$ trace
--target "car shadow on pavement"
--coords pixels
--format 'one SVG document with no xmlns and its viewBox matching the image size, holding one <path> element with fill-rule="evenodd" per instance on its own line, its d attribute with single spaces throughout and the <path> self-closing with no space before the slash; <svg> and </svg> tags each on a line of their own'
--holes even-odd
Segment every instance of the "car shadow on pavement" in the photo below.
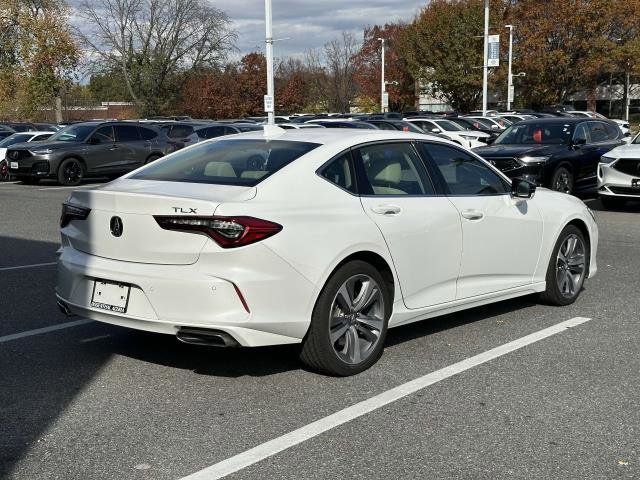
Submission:
<svg viewBox="0 0 640 480">
<path fill-rule="evenodd" d="M 386 346 L 391 347 L 412 340 L 424 337 L 468 324 L 516 311 L 522 309 L 538 305 L 536 294 L 513 299 L 474 308 L 428 319 L 390 329 L 387 335 Z"/>
<path fill-rule="evenodd" d="M 599 199 L 591 199 L 589 200 L 585 200 L 585 204 L 591 209 L 595 211 L 610 212 L 638 213 L 640 213 L 640 201 L 628 201 L 624 204 L 620 206 L 613 208 L 605 208 Z"/>
<path fill-rule="evenodd" d="M 185 369 L 201 375 L 236 378 L 245 376 L 258 377 L 271 375 L 301 368 L 298 357 L 299 345 L 289 345 L 251 348 L 235 347 L 225 348 L 194 345 L 181 343 L 173 336 L 126 329 L 119 330 L 118 340 L 114 346 L 114 354 L 121 355 L 141 361 L 158 364 L 172 368 Z"/>
</svg>

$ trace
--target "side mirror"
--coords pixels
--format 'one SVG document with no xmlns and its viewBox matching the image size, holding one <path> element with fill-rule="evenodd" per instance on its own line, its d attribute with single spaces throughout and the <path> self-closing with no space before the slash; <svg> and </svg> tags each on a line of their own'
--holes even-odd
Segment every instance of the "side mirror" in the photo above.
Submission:
<svg viewBox="0 0 640 480">
<path fill-rule="evenodd" d="M 99 137 L 95 136 L 94 136 L 90 138 L 89 137 L 88 144 L 93 145 L 97 145 L 101 143 L 101 139 Z"/>
<path fill-rule="evenodd" d="M 440 133 L 441 131 L 441 129 L 437 128 L 433 128 L 432 127 L 431 132 L 436 133 Z"/>
<path fill-rule="evenodd" d="M 514 178 L 512 181 L 511 192 L 511 196 L 515 198 L 522 198 L 529 199 L 533 197 L 535 193 L 537 187 L 535 183 L 529 181 L 522 178 Z"/>
</svg>

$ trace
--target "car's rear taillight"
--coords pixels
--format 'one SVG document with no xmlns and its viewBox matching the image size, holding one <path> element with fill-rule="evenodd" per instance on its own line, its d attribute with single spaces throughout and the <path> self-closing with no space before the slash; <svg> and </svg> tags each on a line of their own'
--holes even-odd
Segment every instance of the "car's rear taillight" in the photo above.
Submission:
<svg viewBox="0 0 640 480">
<path fill-rule="evenodd" d="M 68 203 L 62 203 L 62 211 L 60 219 L 60 227 L 63 228 L 69 224 L 73 220 L 85 220 L 88 216 L 92 209 Z"/>
<path fill-rule="evenodd" d="M 251 217 L 211 217 L 189 216 L 153 216 L 162 229 L 199 233 L 207 235 L 223 248 L 233 248 L 248 245 L 270 237 L 282 230 L 282 226 L 278 224 L 264 220 Z"/>
</svg>

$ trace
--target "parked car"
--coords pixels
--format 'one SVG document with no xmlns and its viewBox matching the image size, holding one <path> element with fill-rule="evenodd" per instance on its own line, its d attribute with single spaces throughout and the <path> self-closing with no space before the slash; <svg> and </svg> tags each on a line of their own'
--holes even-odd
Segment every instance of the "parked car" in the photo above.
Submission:
<svg viewBox="0 0 640 480">
<path fill-rule="evenodd" d="M 501 113 L 497 116 L 500 118 L 503 118 L 514 124 L 524 120 L 536 118 L 535 116 L 526 114 L 517 114 L 505 113 Z"/>
<path fill-rule="evenodd" d="M 630 144 L 617 147 L 602 156 L 598 168 L 598 194 L 604 208 L 615 208 L 623 206 L 629 200 L 640 200 L 640 133 L 633 140 Z"/>
<path fill-rule="evenodd" d="M 159 123 L 157 125 L 167 136 L 170 139 L 180 143 L 185 146 L 191 145 L 200 141 L 198 137 L 194 136 L 195 130 L 212 124 L 213 122 L 172 121 L 171 121 L 167 122 Z"/>
<path fill-rule="evenodd" d="M 358 129 L 378 129 L 376 126 L 370 123 L 361 121 L 345 120 L 338 120 L 327 119 L 323 120 L 312 120 L 304 123 L 320 125 L 326 128 Z"/>
<path fill-rule="evenodd" d="M 98 189 L 74 191 L 63 207 L 61 218 L 62 246 L 58 260 L 57 300 L 62 311 L 103 322 L 174 335 L 183 342 L 219 346 L 258 346 L 301 342 L 300 358 L 314 369 L 334 375 L 354 375 L 370 367 L 381 357 L 388 328 L 459 310 L 537 292 L 549 303 L 568 306 L 579 296 L 585 279 L 596 274 L 597 226 L 589 209 L 579 199 L 547 190 L 536 192 L 533 184 L 520 180 L 511 181 L 476 155 L 452 143 L 417 133 L 373 130 L 319 129 L 279 133 L 270 138 L 258 132 L 207 141 L 182 150 Z"/>
<path fill-rule="evenodd" d="M 151 162 L 180 148 L 180 144 L 169 140 L 164 133 L 150 125 L 130 122 L 85 122 L 69 126 L 57 132 L 44 142 L 15 144 L 9 148 L 6 156 L 9 163 L 9 173 L 26 183 L 36 183 L 44 178 L 52 178 L 64 185 L 78 185 L 87 175 L 98 176 L 115 177 Z"/>
<path fill-rule="evenodd" d="M 321 125 L 310 123 L 282 123 L 277 126 L 286 130 L 302 129 L 315 128 L 326 128 Z"/>
<path fill-rule="evenodd" d="M 208 139 L 252 131 L 262 131 L 264 126 L 253 123 L 212 123 L 201 127 L 195 128 L 194 132 L 185 139 L 185 145 L 190 145 Z"/>
<path fill-rule="evenodd" d="M 452 117 L 446 119 L 460 126 L 466 130 L 477 131 L 485 133 L 489 135 L 488 143 L 490 143 L 498 137 L 500 133 L 497 129 L 492 128 L 490 124 L 478 119 L 472 119 L 464 117 Z"/>
<path fill-rule="evenodd" d="M 8 181 L 11 177 L 8 164 L 5 158 L 6 156 L 7 149 L 14 144 L 21 143 L 39 141 L 45 140 L 51 136 L 54 132 L 43 131 L 35 132 L 14 133 L 0 141 L 0 181 Z"/>
<path fill-rule="evenodd" d="M 465 117 L 468 118 L 473 119 L 481 121 L 485 124 L 491 126 L 489 127 L 493 129 L 499 131 L 503 131 L 507 128 L 513 124 L 511 122 L 503 118 L 496 116 L 472 116 L 470 115 Z"/>
<path fill-rule="evenodd" d="M 425 133 L 423 129 L 413 123 L 409 121 L 404 120 L 390 119 L 383 120 L 369 119 L 366 123 L 370 123 L 375 126 L 379 129 L 384 130 L 393 130 L 410 132 L 419 133 Z"/>
<path fill-rule="evenodd" d="M 577 111 L 574 110 L 566 112 L 578 117 L 585 118 L 593 118 L 607 120 L 608 118 L 601 114 L 597 112 L 589 111 Z M 630 137 L 630 125 L 628 121 L 616 119 L 609 119 L 617 124 L 622 131 L 625 137 Z"/>
<path fill-rule="evenodd" d="M 512 126 L 504 132 L 489 146 L 474 149 L 475 152 L 497 167 L 511 178 L 521 177 L 540 185 L 569 194 L 590 192 L 596 189 L 596 172 L 600 157 L 613 148 L 624 143 L 621 132 L 617 125 L 606 120 L 597 120 L 574 118 L 550 118 L 523 121 Z"/>
<path fill-rule="evenodd" d="M 6 122 L 1 125 L 11 128 L 13 131 L 18 132 L 37 131 L 40 129 L 32 123 L 28 122 Z"/>
<path fill-rule="evenodd" d="M 433 133 L 442 135 L 452 141 L 466 148 L 473 148 L 484 145 L 489 141 L 490 135 L 476 130 L 466 130 L 458 124 L 446 119 L 432 119 L 411 117 L 407 121 L 419 127 L 426 133 Z"/>
</svg>

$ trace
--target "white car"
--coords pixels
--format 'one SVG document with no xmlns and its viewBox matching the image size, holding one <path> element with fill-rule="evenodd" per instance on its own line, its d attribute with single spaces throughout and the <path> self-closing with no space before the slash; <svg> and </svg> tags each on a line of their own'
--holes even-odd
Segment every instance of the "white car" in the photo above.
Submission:
<svg viewBox="0 0 640 480">
<path fill-rule="evenodd" d="M 595 275 L 598 229 L 590 211 L 578 198 L 539 188 L 521 179 L 513 182 L 478 156 L 450 142 L 414 132 L 340 129 L 283 130 L 272 126 L 263 133 L 254 132 L 202 142 L 169 155 L 97 189 L 74 191 L 63 206 L 56 295 L 62 311 L 107 323 L 173 335 L 185 342 L 224 346 L 253 346 L 302 343 L 300 358 L 314 369 L 336 375 L 352 375 L 370 367 L 381 356 L 387 329 L 431 317 L 542 291 L 545 301 L 564 306 L 576 301 L 586 277 Z"/>
<path fill-rule="evenodd" d="M 599 113 L 591 111 L 568 111 L 567 113 L 571 114 L 578 117 L 589 118 L 607 119 L 617 124 L 621 130 L 624 136 L 630 139 L 630 125 L 628 121 L 617 119 L 609 119 L 603 115 Z"/>
<path fill-rule="evenodd" d="M 603 205 L 607 208 L 614 208 L 622 206 L 627 200 L 640 200 L 640 133 L 633 140 L 630 144 L 615 148 L 601 157 L 597 172 L 599 197 Z"/>
<path fill-rule="evenodd" d="M 462 118 L 467 118 L 472 119 L 481 120 L 489 124 L 491 128 L 497 131 L 503 131 L 513 124 L 512 122 L 502 117 L 496 116 L 466 116 Z"/>
<path fill-rule="evenodd" d="M 466 130 L 458 124 L 445 119 L 438 119 L 414 117 L 405 118 L 405 120 L 419 127 L 427 133 L 436 133 L 447 138 L 452 141 L 460 145 L 470 149 L 487 145 L 490 135 L 483 132 L 471 130 Z"/>
<path fill-rule="evenodd" d="M 46 140 L 56 132 L 49 131 L 30 131 L 28 132 L 21 132 L 15 133 L 3 139 L 0 143 L 0 161 L 4 160 L 6 156 L 7 148 L 15 144 Z"/>
</svg>

